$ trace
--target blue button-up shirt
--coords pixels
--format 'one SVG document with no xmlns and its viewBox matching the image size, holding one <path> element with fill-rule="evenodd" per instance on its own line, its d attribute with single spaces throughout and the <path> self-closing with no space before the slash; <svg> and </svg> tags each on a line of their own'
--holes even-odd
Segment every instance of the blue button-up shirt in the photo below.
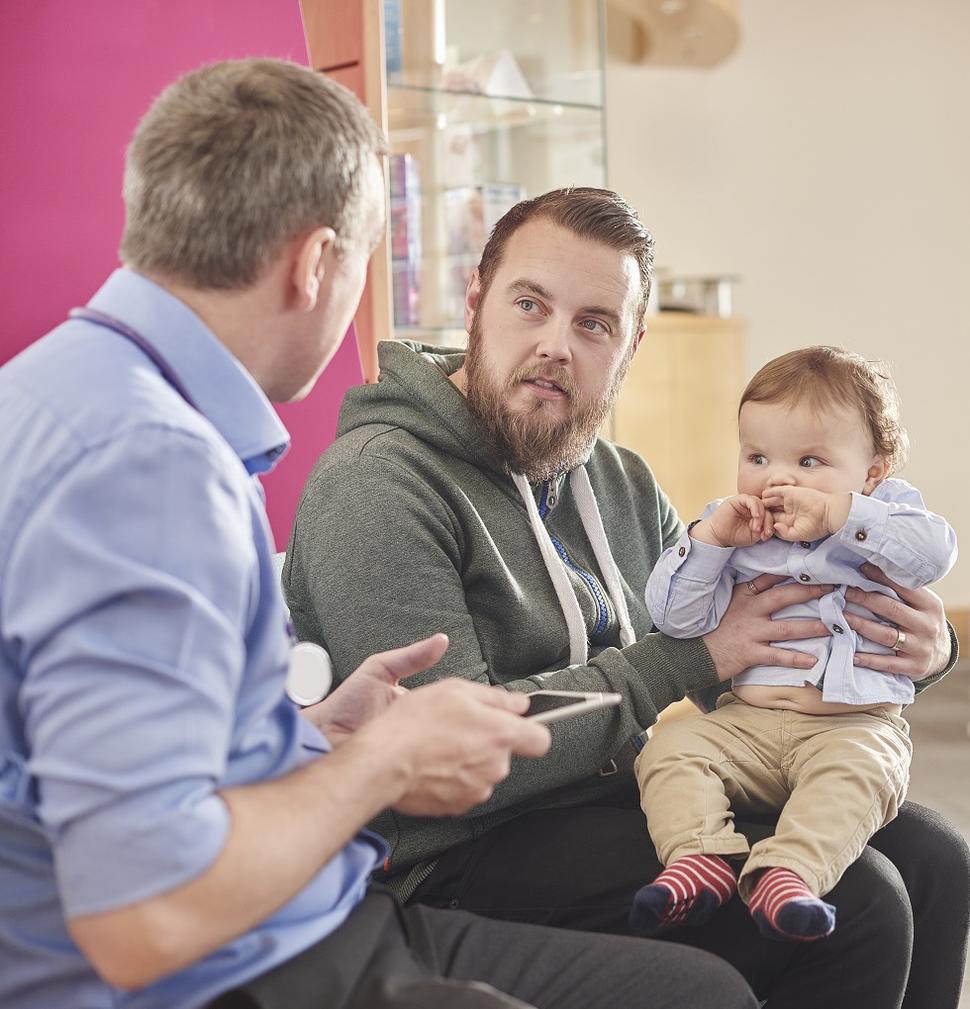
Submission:
<svg viewBox="0 0 970 1009">
<path fill-rule="evenodd" d="M 189 407 L 140 348 L 114 331 L 81 320 L 65 322 L 0 370 L 0 1005 L 14 1009 L 108 1009 L 191 1009 L 301 951 L 336 928 L 361 898 L 370 872 L 385 853 L 381 841 L 363 833 L 329 862 L 301 893 L 263 924 L 199 962 L 132 995 L 99 980 L 69 937 L 64 918 L 116 909 L 183 885 L 207 870 L 227 840 L 228 812 L 216 790 L 280 776 L 329 749 L 327 743 L 283 696 L 288 647 L 284 611 L 257 474 L 268 470 L 287 445 L 287 433 L 254 380 L 186 305 L 140 275 L 119 269 L 89 303 L 138 331 L 165 359 L 200 410 Z"/>
<path fill-rule="evenodd" d="M 802 584 L 835 584 L 835 590 L 819 599 L 791 606 L 774 614 L 775 619 L 798 617 L 822 619 L 832 636 L 775 643 L 814 655 L 818 661 L 810 671 L 774 666 L 754 666 L 732 680 L 734 684 L 790 685 L 813 684 L 821 689 L 823 700 L 859 705 L 887 702 L 906 704 L 914 699 L 914 685 L 908 677 L 860 668 L 852 664 L 855 650 L 890 654 L 891 650 L 856 635 L 844 620 L 844 611 L 879 620 L 868 609 L 846 602 L 845 591 L 849 585 L 895 597 L 894 591 L 865 577 L 858 568 L 868 560 L 904 587 L 917 588 L 939 579 L 949 571 L 957 557 L 956 535 L 943 518 L 926 510 L 920 492 L 901 479 L 886 479 L 868 496 L 853 494 L 849 518 L 838 533 L 814 542 L 789 542 L 776 538 L 743 548 L 722 548 L 691 539 L 687 531 L 662 555 L 648 582 L 645 599 L 656 628 L 673 637 L 697 637 L 716 627 L 728 606 L 735 583 L 747 582 L 764 573 L 783 575 Z M 702 516 L 708 518 L 721 501 L 707 505 Z"/>
</svg>

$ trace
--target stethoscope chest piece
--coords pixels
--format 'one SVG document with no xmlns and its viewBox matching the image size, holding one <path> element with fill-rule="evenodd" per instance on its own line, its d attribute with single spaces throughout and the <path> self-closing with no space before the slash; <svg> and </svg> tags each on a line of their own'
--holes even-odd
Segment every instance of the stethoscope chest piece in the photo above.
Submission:
<svg viewBox="0 0 970 1009">
<path fill-rule="evenodd" d="M 328 652 L 317 644 L 310 642 L 300 642 L 291 647 L 286 683 L 286 693 L 294 703 L 303 707 L 317 703 L 329 693 L 333 680 L 332 664 Z"/>
</svg>

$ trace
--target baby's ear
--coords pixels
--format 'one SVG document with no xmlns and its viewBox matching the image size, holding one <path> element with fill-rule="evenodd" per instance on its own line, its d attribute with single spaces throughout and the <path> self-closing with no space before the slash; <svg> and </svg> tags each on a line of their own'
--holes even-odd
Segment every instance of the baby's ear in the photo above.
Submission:
<svg viewBox="0 0 970 1009">
<path fill-rule="evenodd" d="M 863 494 L 868 495 L 884 480 L 890 475 L 890 466 L 888 460 L 881 456 L 874 456 L 867 473 L 867 477 L 863 489 Z"/>
</svg>

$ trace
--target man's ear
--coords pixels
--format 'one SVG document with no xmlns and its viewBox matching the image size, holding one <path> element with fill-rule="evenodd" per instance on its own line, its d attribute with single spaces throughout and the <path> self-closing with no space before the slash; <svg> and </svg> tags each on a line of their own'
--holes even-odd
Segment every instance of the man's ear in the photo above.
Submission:
<svg viewBox="0 0 970 1009">
<path fill-rule="evenodd" d="M 466 289 L 464 311 L 464 319 L 466 331 L 470 332 L 473 319 L 479 307 L 481 298 L 481 284 L 479 271 L 477 267 L 470 276 Z"/>
<path fill-rule="evenodd" d="M 300 311 L 309 312 L 315 308 L 319 299 L 320 288 L 326 276 L 327 265 L 332 257 L 336 234 L 331 227 L 322 227 L 313 230 L 297 243 L 291 277 L 296 299 L 296 306 Z"/>
<path fill-rule="evenodd" d="M 867 477 L 863 489 L 863 494 L 868 495 L 889 475 L 890 469 L 888 461 L 884 457 L 878 456 L 874 456 L 867 473 Z"/>
<path fill-rule="evenodd" d="M 631 358 L 637 351 L 646 332 L 646 326 L 644 323 L 635 335 L 631 352 Z"/>
</svg>

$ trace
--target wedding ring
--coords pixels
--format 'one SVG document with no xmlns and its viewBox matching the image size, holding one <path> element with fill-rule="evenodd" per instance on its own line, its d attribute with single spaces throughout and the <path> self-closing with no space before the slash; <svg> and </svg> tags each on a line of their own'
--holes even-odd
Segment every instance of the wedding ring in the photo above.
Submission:
<svg viewBox="0 0 970 1009">
<path fill-rule="evenodd" d="M 897 628 L 897 636 L 895 641 L 891 648 L 898 655 L 900 650 L 905 646 L 907 639 L 905 632 L 901 629 Z"/>
<path fill-rule="evenodd" d="M 754 595 L 759 594 L 761 590 L 757 587 L 754 581 L 750 581 L 746 584 L 746 588 Z"/>
</svg>

